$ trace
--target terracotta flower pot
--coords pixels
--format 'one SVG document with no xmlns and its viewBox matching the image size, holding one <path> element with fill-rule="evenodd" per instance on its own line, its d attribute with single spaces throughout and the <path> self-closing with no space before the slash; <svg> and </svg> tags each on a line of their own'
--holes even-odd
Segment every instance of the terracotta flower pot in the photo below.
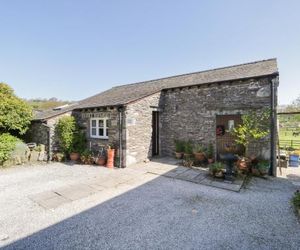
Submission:
<svg viewBox="0 0 300 250">
<path fill-rule="evenodd" d="M 106 161 L 105 157 L 99 157 L 97 160 L 97 164 L 100 166 L 105 166 Z"/>
<path fill-rule="evenodd" d="M 214 161 L 214 159 L 210 158 L 208 158 L 208 164 L 212 164 Z"/>
<path fill-rule="evenodd" d="M 186 153 L 183 154 L 184 158 L 191 158 L 192 156 L 192 154 Z"/>
<path fill-rule="evenodd" d="M 204 161 L 206 157 L 204 153 L 202 152 L 197 152 L 199 153 L 194 153 L 195 159 L 199 161 Z"/>
<path fill-rule="evenodd" d="M 76 152 L 72 152 L 71 154 L 70 152 L 70 160 L 73 161 L 78 161 L 80 158 L 80 154 Z"/>
<path fill-rule="evenodd" d="M 182 159 L 183 155 L 183 153 L 181 152 L 175 152 L 175 155 L 176 159 Z"/>
<path fill-rule="evenodd" d="M 107 152 L 107 165 L 105 165 L 109 168 L 113 168 L 114 166 L 114 161 L 115 149 L 108 149 Z"/>
</svg>

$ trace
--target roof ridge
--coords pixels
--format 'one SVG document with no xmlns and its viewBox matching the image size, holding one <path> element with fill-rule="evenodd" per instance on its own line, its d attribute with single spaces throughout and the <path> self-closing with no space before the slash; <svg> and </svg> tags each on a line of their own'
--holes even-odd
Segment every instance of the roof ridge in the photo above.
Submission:
<svg viewBox="0 0 300 250">
<path fill-rule="evenodd" d="M 275 58 L 272 58 L 261 60 L 254 61 L 245 63 L 237 64 L 229 66 L 220 67 L 206 70 L 201 71 L 197 71 L 188 73 L 181 74 L 170 76 L 158 78 L 150 80 L 142 81 L 133 83 L 118 85 L 111 88 L 117 88 L 125 86 L 129 86 L 131 85 L 147 83 L 156 81 L 161 80 L 185 76 L 196 74 L 213 71 L 224 69 L 237 67 L 247 65 L 259 63 L 273 60 L 277 61 L 277 58 L 273 57 Z"/>
</svg>

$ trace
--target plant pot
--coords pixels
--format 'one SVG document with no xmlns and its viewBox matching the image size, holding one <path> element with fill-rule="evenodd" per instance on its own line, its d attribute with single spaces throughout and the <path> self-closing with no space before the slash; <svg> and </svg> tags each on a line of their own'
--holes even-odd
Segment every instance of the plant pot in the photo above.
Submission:
<svg viewBox="0 0 300 250">
<path fill-rule="evenodd" d="M 204 161 L 206 157 L 204 153 L 202 152 L 198 152 L 200 153 L 194 153 L 195 159 L 199 161 Z"/>
<path fill-rule="evenodd" d="M 176 159 L 182 159 L 183 155 L 183 153 L 181 152 L 175 152 L 175 155 Z"/>
<path fill-rule="evenodd" d="M 105 166 L 106 161 L 105 157 L 99 157 L 97 160 L 97 164 L 100 166 Z"/>
<path fill-rule="evenodd" d="M 192 154 L 186 153 L 184 153 L 183 156 L 183 158 L 187 159 L 192 157 Z"/>
<path fill-rule="evenodd" d="M 214 159 L 212 158 L 208 158 L 208 164 L 212 164 L 214 161 Z"/>
<path fill-rule="evenodd" d="M 223 178 L 224 176 L 224 175 L 223 171 L 219 171 L 215 173 L 214 172 L 214 177 L 219 178 Z"/>
<path fill-rule="evenodd" d="M 80 158 L 80 154 L 76 152 L 72 152 L 71 154 L 70 152 L 70 160 L 73 161 L 78 161 Z"/>
<path fill-rule="evenodd" d="M 114 166 L 114 161 L 115 149 L 108 149 L 107 152 L 107 162 L 106 166 L 109 168 L 113 168 Z"/>
<path fill-rule="evenodd" d="M 241 159 L 237 161 L 237 165 L 236 165 L 238 169 L 246 171 L 249 169 L 249 161 L 245 159 Z"/>
</svg>

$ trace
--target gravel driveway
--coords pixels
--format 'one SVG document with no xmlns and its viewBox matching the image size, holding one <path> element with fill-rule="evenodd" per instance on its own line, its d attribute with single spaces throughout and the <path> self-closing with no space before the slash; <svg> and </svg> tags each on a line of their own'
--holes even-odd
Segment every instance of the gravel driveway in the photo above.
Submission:
<svg viewBox="0 0 300 250">
<path fill-rule="evenodd" d="M 6 249 L 300 249 L 300 225 L 289 203 L 291 197 L 296 187 L 287 179 L 271 178 L 267 180 L 255 178 L 239 193 L 228 191 L 184 181 L 147 173 L 147 168 L 151 167 L 151 162 L 140 167 L 117 170 L 110 170 L 106 168 L 76 165 L 72 166 L 58 163 L 27 167 L 19 167 L 0 171 L 0 245 Z M 74 186 L 82 185 L 91 187 L 96 191 L 77 199 L 72 200 L 52 209 L 47 209 L 31 198 L 37 194 Z M 93 183 L 104 182 L 103 187 L 98 189 Z"/>
</svg>

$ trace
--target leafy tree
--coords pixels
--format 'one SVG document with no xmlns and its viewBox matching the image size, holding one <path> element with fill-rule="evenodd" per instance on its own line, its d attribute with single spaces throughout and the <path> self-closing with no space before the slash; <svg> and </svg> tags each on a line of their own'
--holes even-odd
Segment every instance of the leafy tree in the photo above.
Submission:
<svg viewBox="0 0 300 250">
<path fill-rule="evenodd" d="M 30 106 L 26 102 L 19 98 L 15 95 L 13 89 L 8 85 L 4 83 L 0 83 L 0 132 L 3 133 L 7 132 L 13 134 L 20 135 L 24 134 L 27 130 L 30 124 L 32 117 L 32 110 Z"/>
<path fill-rule="evenodd" d="M 263 138 L 267 136 L 270 132 L 270 109 L 264 109 L 264 110 L 256 112 L 257 111 L 250 111 L 246 114 L 242 116 L 242 124 L 238 125 L 237 127 L 233 129 L 232 134 L 236 137 L 235 141 L 239 144 L 244 145 L 247 152 L 248 145 L 253 141 L 255 141 Z"/>
</svg>

